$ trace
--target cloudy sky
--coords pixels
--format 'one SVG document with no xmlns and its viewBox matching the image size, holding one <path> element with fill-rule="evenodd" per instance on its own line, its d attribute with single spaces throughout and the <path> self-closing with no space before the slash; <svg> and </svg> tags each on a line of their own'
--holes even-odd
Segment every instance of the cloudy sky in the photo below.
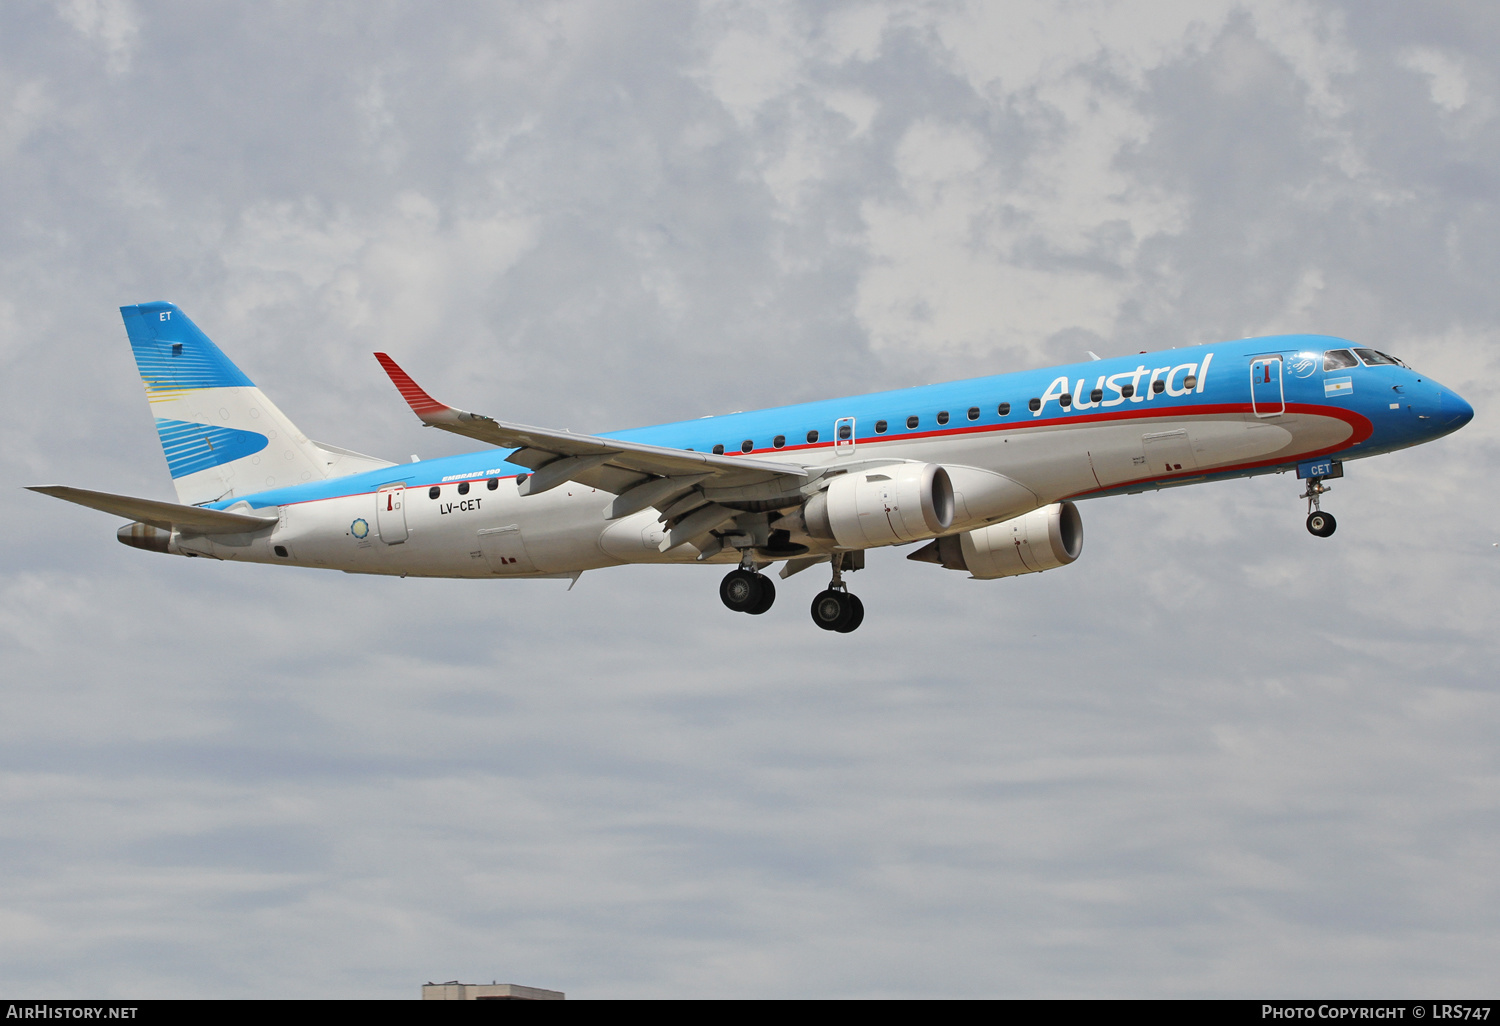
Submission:
<svg viewBox="0 0 1500 1026">
<path fill-rule="evenodd" d="M 426 980 L 510 981 L 574 996 L 1473 996 L 1500 986 L 1499 508 L 1500 7 L 1474 2 L 558 3 L 160 3 L 143 0 L 10 0 L 0 10 L 0 459 L 7 538 L 0 550 L 0 993 L 37 996 L 416 996 Z M 564 583 L 391 580 L 163 557 L 117 545 L 112 518 L 20 490 L 52 482 L 169 499 L 173 495 L 116 307 L 157 298 L 178 302 L 311 437 L 398 460 L 473 447 L 417 425 L 369 354 L 386 349 L 441 398 L 510 419 L 592 431 L 1277 331 L 1328 331 L 1394 352 L 1471 400 L 1475 422 L 1436 444 L 1351 465 L 1325 504 L 1341 522 L 1332 540 L 1307 535 L 1296 481 L 1275 477 L 1084 503 L 1085 555 L 1051 574 L 982 583 L 883 549 L 852 582 L 869 612 L 858 634 L 824 635 L 806 616 L 818 572 L 784 582 L 776 609 L 752 622 L 719 606 L 714 568 L 618 568 Z"/>
</svg>

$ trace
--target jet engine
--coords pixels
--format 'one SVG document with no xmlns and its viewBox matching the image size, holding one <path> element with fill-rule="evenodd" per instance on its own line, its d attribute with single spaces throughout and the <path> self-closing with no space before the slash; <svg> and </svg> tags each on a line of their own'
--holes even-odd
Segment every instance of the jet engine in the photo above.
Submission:
<svg viewBox="0 0 1500 1026">
<path fill-rule="evenodd" d="M 937 563 L 949 569 L 968 571 L 975 579 L 992 579 L 1044 571 L 1072 563 L 1081 554 L 1083 535 L 1081 517 L 1073 502 L 1061 502 L 1037 509 L 1016 518 L 976 530 L 939 538 L 910 555 L 909 559 Z"/>
<path fill-rule="evenodd" d="M 947 472 L 937 464 L 906 463 L 881 466 L 836 477 L 827 489 L 808 500 L 800 510 L 807 534 L 814 538 L 833 540 L 842 548 L 862 549 L 918 540 L 944 531 L 954 522 L 954 492 Z"/>
</svg>

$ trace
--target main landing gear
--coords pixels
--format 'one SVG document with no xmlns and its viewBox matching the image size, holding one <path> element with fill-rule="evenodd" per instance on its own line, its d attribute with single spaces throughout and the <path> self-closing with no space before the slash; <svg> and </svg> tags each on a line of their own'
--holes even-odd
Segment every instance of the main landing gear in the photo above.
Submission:
<svg viewBox="0 0 1500 1026">
<path fill-rule="evenodd" d="M 770 579 L 757 571 L 748 561 L 730 573 L 721 581 L 720 596 L 726 607 L 734 611 L 758 615 L 770 609 L 775 600 L 775 587 Z"/>
<path fill-rule="evenodd" d="M 1331 491 L 1331 487 L 1322 484 L 1323 477 L 1309 477 L 1306 490 L 1300 497 L 1307 499 L 1309 511 L 1306 522 L 1307 530 L 1315 536 L 1325 538 L 1334 534 L 1337 524 L 1335 516 L 1320 510 L 1320 501 L 1322 494 Z"/>
<path fill-rule="evenodd" d="M 835 553 L 832 558 L 832 579 L 828 588 L 814 598 L 811 608 L 812 619 L 819 628 L 842 633 L 850 633 L 859 627 L 864 617 L 864 608 L 860 599 L 847 591 L 847 587 L 842 580 L 844 553 Z"/>
<path fill-rule="evenodd" d="M 848 634 L 859 627 L 864 617 L 864 608 L 860 598 L 848 592 L 842 578 L 846 561 L 850 561 L 849 569 L 857 569 L 862 563 L 862 553 L 836 553 L 832 558 L 833 573 L 829 587 L 814 598 L 811 609 L 812 620 L 821 629 Z M 760 573 L 747 548 L 740 567 L 725 575 L 720 586 L 720 596 L 725 606 L 733 611 L 759 615 L 770 609 L 775 599 L 775 588 L 771 579 Z"/>
</svg>

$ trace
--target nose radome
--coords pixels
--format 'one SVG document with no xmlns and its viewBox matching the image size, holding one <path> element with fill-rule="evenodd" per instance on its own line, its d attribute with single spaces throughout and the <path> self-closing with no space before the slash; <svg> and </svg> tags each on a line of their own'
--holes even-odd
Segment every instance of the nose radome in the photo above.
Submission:
<svg viewBox="0 0 1500 1026">
<path fill-rule="evenodd" d="M 1467 424 L 1473 417 L 1474 412 L 1471 405 L 1451 390 L 1444 388 L 1441 393 L 1439 407 L 1439 420 L 1442 425 L 1449 430 L 1455 430 Z"/>
</svg>

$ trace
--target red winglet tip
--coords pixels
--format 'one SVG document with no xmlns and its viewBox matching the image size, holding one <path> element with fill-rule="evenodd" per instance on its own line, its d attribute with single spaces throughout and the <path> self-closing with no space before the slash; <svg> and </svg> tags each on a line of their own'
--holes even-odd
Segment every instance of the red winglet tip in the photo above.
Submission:
<svg viewBox="0 0 1500 1026">
<path fill-rule="evenodd" d="M 419 417 L 424 414 L 444 411 L 450 409 L 446 405 L 438 402 L 429 395 L 403 370 L 387 354 L 376 352 L 375 356 L 402 396 Z"/>
</svg>

